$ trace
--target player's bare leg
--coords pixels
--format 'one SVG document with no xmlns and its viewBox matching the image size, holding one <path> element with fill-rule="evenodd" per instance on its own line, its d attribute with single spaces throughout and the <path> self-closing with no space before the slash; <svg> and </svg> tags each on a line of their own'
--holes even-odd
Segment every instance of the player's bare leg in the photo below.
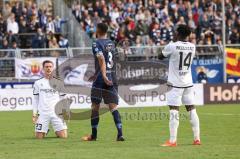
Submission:
<svg viewBox="0 0 240 159">
<path fill-rule="evenodd" d="M 99 114 L 100 104 L 92 103 L 92 108 L 91 117 L 91 121 L 92 133 L 93 134 L 82 137 L 82 140 L 85 141 L 96 141 L 97 137 L 97 129 L 99 121 Z"/>
<path fill-rule="evenodd" d="M 67 130 L 65 128 L 64 130 L 58 131 L 55 132 L 55 133 L 57 137 L 66 139 L 68 136 Z"/>
<path fill-rule="evenodd" d="M 177 146 L 177 134 L 179 123 L 179 106 L 169 106 L 170 109 L 169 124 L 170 139 L 168 141 L 167 140 L 165 144 L 164 144 L 160 146 L 173 147 Z"/>
<path fill-rule="evenodd" d="M 113 116 L 114 121 L 118 132 L 117 137 L 117 139 L 115 140 L 119 141 L 123 141 L 125 140 L 122 133 L 122 126 L 121 117 L 117 109 L 117 104 L 111 103 L 109 105 L 109 109 L 111 112 Z"/>
<path fill-rule="evenodd" d="M 43 139 L 44 138 L 46 134 L 42 132 L 36 132 L 35 135 L 36 139 Z"/>
<path fill-rule="evenodd" d="M 194 139 L 193 145 L 201 145 L 200 138 L 200 129 L 199 118 L 197 114 L 196 109 L 193 105 L 186 105 L 186 107 L 185 105 L 186 109 L 188 112 L 190 116 L 190 121 L 192 128 Z"/>
</svg>

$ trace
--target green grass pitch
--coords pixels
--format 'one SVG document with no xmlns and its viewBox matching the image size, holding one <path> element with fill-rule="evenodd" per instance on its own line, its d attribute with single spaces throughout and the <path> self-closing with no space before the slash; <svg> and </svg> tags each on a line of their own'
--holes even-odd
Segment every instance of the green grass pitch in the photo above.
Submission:
<svg viewBox="0 0 240 159">
<path fill-rule="evenodd" d="M 42 140 L 37 140 L 33 138 L 33 125 L 31 122 L 31 111 L 9 112 L 0 112 L 0 159 L 50 159 L 54 158 L 59 159 L 97 159 L 95 158 L 109 159 L 184 159 L 240 159 L 240 105 L 224 105 L 220 106 L 212 105 L 206 105 L 208 106 L 198 107 L 198 113 L 200 118 L 201 130 L 201 134 L 202 146 L 192 146 L 192 133 L 188 118 L 184 107 L 181 108 L 181 115 L 178 138 L 178 147 L 173 148 L 165 147 L 160 147 L 160 144 L 164 143 L 168 136 L 168 120 L 164 113 L 168 113 L 168 107 L 142 108 L 129 108 L 120 109 L 122 117 L 126 142 L 115 142 L 116 130 L 110 113 L 106 113 L 100 117 L 100 123 L 99 128 L 98 141 L 94 142 L 83 142 L 79 139 L 90 132 L 90 120 L 78 121 L 71 121 L 68 123 L 69 131 L 69 138 L 65 140 L 56 138 L 52 130 L 46 139 Z"/>
</svg>

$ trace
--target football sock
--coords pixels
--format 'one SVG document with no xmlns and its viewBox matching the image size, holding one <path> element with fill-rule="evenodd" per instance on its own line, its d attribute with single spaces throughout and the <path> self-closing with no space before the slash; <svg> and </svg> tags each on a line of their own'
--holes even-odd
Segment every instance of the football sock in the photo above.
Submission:
<svg viewBox="0 0 240 159">
<path fill-rule="evenodd" d="M 199 118 L 197 114 L 196 109 L 192 109 L 194 110 L 189 111 L 190 118 L 190 122 L 191 124 L 194 137 L 194 140 L 200 140 L 200 129 Z"/>
<path fill-rule="evenodd" d="M 118 137 L 121 137 L 122 135 L 122 124 L 120 115 L 117 109 L 115 109 L 111 111 L 113 112 L 112 113 L 115 124 L 118 132 Z"/>
<path fill-rule="evenodd" d="M 170 138 L 170 142 L 172 143 L 176 142 L 177 138 L 177 134 L 179 123 L 179 111 L 175 110 L 170 110 L 170 117 L 169 122 Z"/>
<path fill-rule="evenodd" d="M 92 138 L 96 139 L 97 137 L 97 129 L 99 121 L 99 111 L 92 110 L 91 119 L 92 134 Z"/>
</svg>

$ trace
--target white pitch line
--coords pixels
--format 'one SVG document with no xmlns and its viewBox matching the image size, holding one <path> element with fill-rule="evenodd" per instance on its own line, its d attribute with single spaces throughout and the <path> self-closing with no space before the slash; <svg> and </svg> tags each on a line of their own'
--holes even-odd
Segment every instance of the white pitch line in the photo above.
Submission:
<svg viewBox="0 0 240 159">
<path fill-rule="evenodd" d="M 240 116 L 240 114 L 236 114 L 222 113 L 200 113 L 198 114 L 204 115 L 217 116 Z"/>
</svg>

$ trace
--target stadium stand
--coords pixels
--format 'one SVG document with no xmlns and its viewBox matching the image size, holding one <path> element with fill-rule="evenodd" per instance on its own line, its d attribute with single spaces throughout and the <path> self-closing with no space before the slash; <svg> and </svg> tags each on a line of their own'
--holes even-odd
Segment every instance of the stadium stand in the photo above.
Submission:
<svg viewBox="0 0 240 159">
<path fill-rule="evenodd" d="M 63 45 L 61 41 L 61 46 L 59 46 L 58 42 L 60 39 L 62 25 L 68 21 L 62 19 L 58 16 L 53 17 L 52 9 L 47 5 L 43 5 L 39 6 L 32 0 L 26 1 L 15 1 L 5 2 L 2 12 L 2 15 L 0 12 L 0 48 L 3 49 L 29 48 L 54 48 L 65 47 L 69 45 L 67 44 Z M 65 43 L 67 43 L 65 39 Z"/>
<path fill-rule="evenodd" d="M 203 45 L 222 44 L 221 30 L 222 26 L 221 4 L 220 0 L 191 1 L 177 0 L 149 0 L 146 8 L 142 0 L 125 0 L 123 1 L 119 0 L 109 1 L 101 0 L 94 3 L 89 2 L 85 3 L 80 3 L 76 1 L 72 3 L 72 12 L 86 32 L 91 38 L 95 38 L 96 24 L 101 21 L 104 21 L 108 23 L 110 27 L 109 35 L 117 42 L 128 39 L 131 43 L 130 45 L 140 46 L 143 45 L 164 45 L 173 39 L 173 33 L 176 25 L 181 24 L 188 24 L 194 31 L 191 37 L 191 41 L 197 44 Z M 240 9 L 240 0 L 226 0 L 226 44 L 233 44 L 240 43 Z"/>
<path fill-rule="evenodd" d="M 21 1 L 6 1 L 4 5 L 0 3 L 1 12 L 0 16 L 0 77 L 14 77 L 14 58 L 41 57 L 47 57 L 51 56 L 60 57 L 74 57 L 81 53 L 91 53 L 91 41 L 95 38 L 96 24 L 103 21 L 109 24 L 109 36 L 121 46 L 119 52 L 123 53 L 126 60 L 143 60 L 156 58 L 158 53 L 166 43 L 173 39 L 175 25 L 183 23 L 188 24 L 194 31 L 191 37 L 191 41 L 197 44 L 197 54 L 205 56 L 222 56 L 223 52 L 221 48 L 222 41 L 221 0 L 190 1 L 176 0 L 148 0 L 146 6 L 142 0 L 117 0 L 109 1 L 101 0 L 94 3 L 84 0 L 66 0 L 43 0 L 39 1 L 29 0 L 23 0 Z M 240 43 L 240 0 L 234 0 L 230 1 L 226 0 L 226 43 L 232 45 Z M 70 32 L 67 38 L 61 35 Z M 87 44 L 79 45 L 76 43 L 80 43 L 88 41 Z M 70 46 L 76 46 L 79 48 L 67 48 Z M 82 27 L 84 34 L 78 29 Z M 84 37 L 86 33 L 88 37 Z M 91 40 L 88 40 L 90 36 Z"/>
</svg>

